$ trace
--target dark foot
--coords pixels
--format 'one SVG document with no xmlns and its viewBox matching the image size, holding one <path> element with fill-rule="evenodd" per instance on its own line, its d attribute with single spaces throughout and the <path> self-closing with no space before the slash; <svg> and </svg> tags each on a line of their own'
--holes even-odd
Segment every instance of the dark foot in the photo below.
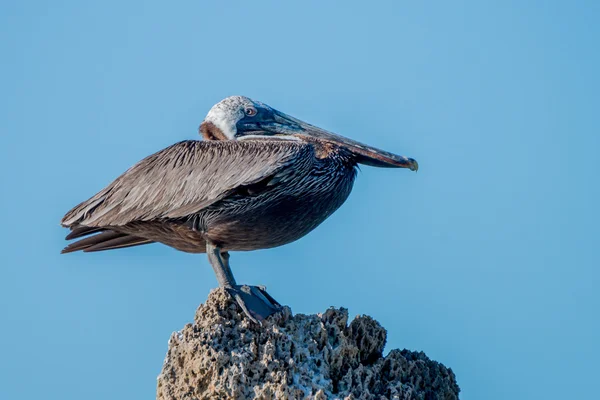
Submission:
<svg viewBox="0 0 600 400">
<path fill-rule="evenodd" d="M 243 285 L 236 285 L 225 289 L 238 303 L 248 318 L 250 318 L 254 323 L 259 323 L 271 315 L 281 310 L 281 305 L 267 293 L 264 287 Z"/>
</svg>

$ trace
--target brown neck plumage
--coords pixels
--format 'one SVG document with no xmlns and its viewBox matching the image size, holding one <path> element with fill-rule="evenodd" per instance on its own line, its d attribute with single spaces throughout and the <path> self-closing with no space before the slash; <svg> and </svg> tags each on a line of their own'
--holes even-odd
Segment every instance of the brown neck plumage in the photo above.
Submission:
<svg viewBox="0 0 600 400">
<path fill-rule="evenodd" d="M 221 130 L 215 125 L 211 122 L 204 121 L 199 128 L 199 132 L 202 137 L 206 140 L 229 140 Z"/>
</svg>

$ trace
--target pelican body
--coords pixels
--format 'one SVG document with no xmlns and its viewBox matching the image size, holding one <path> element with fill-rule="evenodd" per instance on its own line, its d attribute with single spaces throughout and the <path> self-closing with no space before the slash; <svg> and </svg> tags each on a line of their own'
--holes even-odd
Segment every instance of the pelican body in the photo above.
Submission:
<svg viewBox="0 0 600 400">
<path fill-rule="evenodd" d="M 158 242 L 186 252 L 207 253 L 220 285 L 226 288 L 252 320 L 260 321 L 279 309 L 279 304 L 261 287 L 237 285 L 229 266 L 229 251 L 246 251 L 276 247 L 295 241 L 314 229 L 340 207 L 350 194 L 356 175 L 356 168 L 359 163 L 381 167 L 399 167 L 417 170 L 419 164 L 415 160 L 376 149 L 321 129 L 282 113 L 260 102 L 241 96 L 231 96 L 213 106 L 199 129 L 204 139 L 182 141 L 143 159 L 90 199 L 78 205 L 66 214 L 60 224 L 71 229 L 67 239 L 85 238 L 66 246 L 64 253 L 80 250 L 87 252 L 113 249 Z"/>
</svg>

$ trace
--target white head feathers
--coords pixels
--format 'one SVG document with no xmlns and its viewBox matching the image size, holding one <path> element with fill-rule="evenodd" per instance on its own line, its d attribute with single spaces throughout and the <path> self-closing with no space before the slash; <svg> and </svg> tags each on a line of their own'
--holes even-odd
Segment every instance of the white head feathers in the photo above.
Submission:
<svg viewBox="0 0 600 400">
<path fill-rule="evenodd" d="M 244 117 L 245 108 L 254 107 L 254 102 L 249 98 L 242 96 L 230 96 L 221 101 L 213 106 L 208 113 L 205 119 L 205 121 L 213 123 L 217 128 L 221 130 L 226 137 L 231 140 L 235 139 L 237 131 L 236 123 Z"/>
</svg>

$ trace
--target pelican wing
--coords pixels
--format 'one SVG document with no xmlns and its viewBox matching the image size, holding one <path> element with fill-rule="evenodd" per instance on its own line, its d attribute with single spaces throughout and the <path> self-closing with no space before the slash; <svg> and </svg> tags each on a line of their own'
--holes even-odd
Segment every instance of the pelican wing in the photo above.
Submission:
<svg viewBox="0 0 600 400">
<path fill-rule="evenodd" d="M 302 157 L 303 153 L 315 151 L 307 143 L 279 140 L 248 140 L 246 141 L 185 141 L 175 144 L 148 157 L 137 163 L 104 189 L 88 200 L 80 204 L 67 213 L 61 222 L 62 226 L 69 227 L 82 225 L 87 227 L 121 226 L 132 222 L 168 218 L 181 218 L 195 213 L 232 193 L 236 188 L 259 182 L 271 176 L 277 175 L 277 181 L 287 178 L 291 165 L 308 157 Z"/>
</svg>

